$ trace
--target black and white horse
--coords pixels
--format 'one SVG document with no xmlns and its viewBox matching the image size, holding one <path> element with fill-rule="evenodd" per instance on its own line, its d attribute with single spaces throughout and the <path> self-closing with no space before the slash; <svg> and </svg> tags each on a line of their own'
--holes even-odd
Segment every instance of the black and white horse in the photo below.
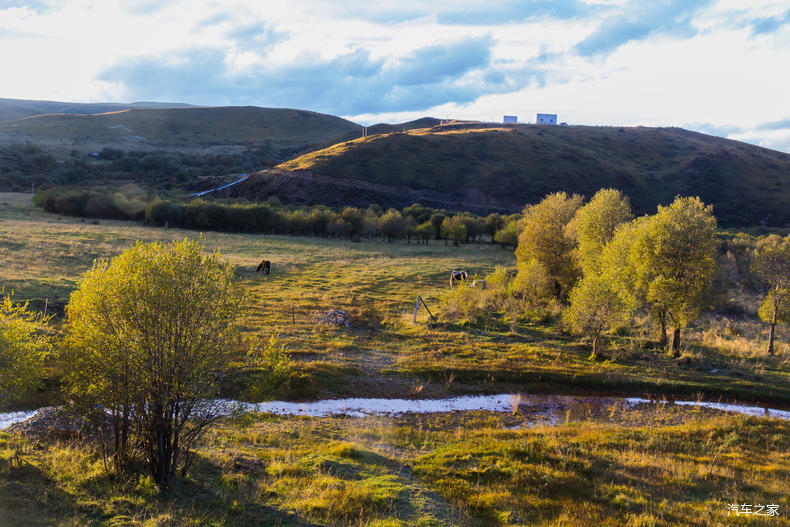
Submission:
<svg viewBox="0 0 790 527">
<path fill-rule="evenodd" d="M 455 286 L 456 282 L 460 282 L 466 280 L 469 275 L 468 271 L 464 270 L 452 269 L 450 276 L 450 287 Z"/>
</svg>

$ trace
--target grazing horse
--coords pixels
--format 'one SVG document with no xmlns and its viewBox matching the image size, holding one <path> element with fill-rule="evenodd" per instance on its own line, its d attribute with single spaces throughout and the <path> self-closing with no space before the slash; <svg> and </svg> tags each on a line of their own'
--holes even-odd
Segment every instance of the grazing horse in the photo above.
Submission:
<svg viewBox="0 0 790 527">
<path fill-rule="evenodd" d="M 271 263 L 271 262 L 267 260 L 262 260 L 258 266 L 256 270 L 256 272 L 262 272 L 269 276 L 270 271 Z"/>
<path fill-rule="evenodd" d="M 469 275 L 468 271 L 455 269 L 451 271 L 450 280 L 450 287 L 454 286 L 456 282 L 460 282 L 466 280 Z"/>
</svg>

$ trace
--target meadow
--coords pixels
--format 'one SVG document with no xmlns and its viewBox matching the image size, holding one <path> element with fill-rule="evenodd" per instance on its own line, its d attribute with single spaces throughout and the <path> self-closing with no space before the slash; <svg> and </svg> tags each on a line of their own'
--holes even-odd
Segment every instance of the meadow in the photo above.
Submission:
<svg viewBox="0 0 790 527">
<path fill-rule="evenodd" d="M 328 525 L 403 526 L 476 525 L 639 526 L 790 525 L 786 515 L 790 480 L 790 424 L 786 421 L 691 413 L 667 406 L 601 416 L 585 416 L 552 426 L 544 424 L 528 427 L 528 417 L 517 414 L 439 414 L 419 417 L 307 418 L 251 415 L 217 426 L 204 441 L 192 472 L 165 496 L 161 496 L 148 475 L 107 473 L 100 451 L 86 444 L 50 442 L 37 444 L 0 432 L 0 525 L 201 525 Z M 775 505 L 780 516 L 737 515 L 729 509 L 733 504 L 763 505 Z"/>
<path fill-rule="evenodd" d="M 517 324 L 504 324 L 498 316 L 475 324 L 442 323 L 430 328 L 428 314 L 421 308 L 418 325 L 411 324 L 418 294 L 438 316 L 439 298 L 447 290 L 450 269 L 463 268 L 483 277 L 499 265 L 515 268 L 514 252 L 491 244 L 446 245 L 440 241 L 423 244 L 363 240 L 357 243 L 335 239 L 187 231 L 145 227 L 131 222 L 82 220 L 46 214 L 31 205 L 29 195 L 0 193 L 0 282 L 18 300 L 29 299 L 33 308 L 56 314 L 55 325 L 59 323 L 71 291 L 96 258 L 111 258 L 138 241 L 202 238 L 208 250 L 216 249 L 237 266 L 238 279 L 250 294 L 243 324 L 246 335 L 279 335 L 287 344 L 295 361 L 291 378 L 272 394 L 281 398 L 298 399 L 352 395 L 387 396 L 422 396 L 504 391 L 585 392 L 739 399 L 784 405 L 790 404 L 790 361 L 786 352 L 786 328 L 778 328 L 779 353 L 772 357 L 762 352 L 765 327 L 755 316 L 706 314 L 687 332 L 685 353 L 678 360 L 650 349 L 653 333 L 649 320 L 631 334 L 610 337 L 604 361 L 588 361 L 589 345 L 563 332 L 553 320 L 519 320 Z M 351 328 L 326 326 L 316 320 L 331 309 L 341 309 L 351 317 Z M 229 397 L 255 398 L 244 378 L 227 387 Z M 271 276 L 257 275 L 254 268 L 263 257 L 273 262 Z M 741 296 L 746 308 L 756 310 L 757 299 Z M 57 369 L 54 365 L 50 386 L 57 386 Z"/>
<path fill-rule="evenodd" d="M 534 425 L 521 408 L 511 414 L 477 413 L 355 418 L 345 416 L 318 418 L 249 415 L 224 421 L 201 442 L 195 469 L 167 494 L 161 496 L 148 476 L 116 473 L 106 468 L 101 451 L 90 443 L 26 441 L 5 432 L 0 437 L 0 525 L 633 525 L 738 525 L 762 519 L 752 515 L 727 515 L 729 503 L 778 504 L 780 517 L 761 518 L 769 525 L 786 525 L 790 474 L 790 424 L 785 421 L 684 409 L 670 405 L 653 405 L 637 410 L 567 416 L 561 423 Z M 54 313 L 53 330 L 59 327 L 68 297 L 95 258 L 111 258 L 138 241 L 198 238 L 237 266 L 237 278 L 250 295 L 242 323 L 246 336 L 276 334 L 287 344 L 294 362 L 289 377 L 272 391 L 261 391 L 254 374 L 237 378 L 223 388 L 226 396 L 250 400 L 269 398 L 300 400 L 346 396 L 421 397 L 500 392 L 610 394 L 757 401 L 773 407 L 790 407 L 790 367 L 786 328 L 779 326 L 777 356 L 764 353 L 765 326 L 753 315 L 758 300 L 742 292 L 731 292 L 735 315 L 707 313 L 686 331 L 682 356 L 673 358 L 650 347 L 656 333 L 649 321 L 629 332 L 608 336 L 600 360 L 589 360 L 589 344 L 565 333 L 552 317 L 525 318 L 506 324 L 497 316 L 472 324 L 442 322 L 439 298 L 448 289 L 449 269 L 464 268 L 482 276 L 500 266 L 515 268 L 514 252 L 488 243 L 454 246 L 431 240 L 429 245 L 223 233 L 154 228 L 118 221 L 91 221 L 48 214 L 33 206 L 29 194 L 0 194 L 0 285 L 17 300 L 29 299 L 33 307 Z M 49 364 L 45 388 L 14 406 L 20 408 L 62 403 L 57 360 Z M 352 328 L 323 325 L 317 318 L 334 308 L 348 312 Z M 422 309 L 416 326 L 411 320 L 418 294 L 441 319 L 433 326 Z M 270 277 L 254 273 L 262 257 L 273 261 Z"/>
</svg>

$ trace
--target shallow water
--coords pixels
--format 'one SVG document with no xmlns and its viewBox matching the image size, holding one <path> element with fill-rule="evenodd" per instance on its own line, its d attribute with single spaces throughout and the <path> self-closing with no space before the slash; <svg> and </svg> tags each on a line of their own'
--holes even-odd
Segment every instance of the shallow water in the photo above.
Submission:
<svg viewBox="0 0 790 527">
<path fill-rule="evenodd" d="M 36 410 L 31 411 L 20 411 L 12 412 L 0 413 L 0 430 L 6 429 L 12 424 L 23 421 L 35 414 Z"/>
<path fill-rule="evenodd" d="M 216 401 L 229 414 L 238 411 L 314 417 L 341 415 L 356 417 L 380 415 L 418 414 L 450 412 L 483 411 L 512 413 L 516 411 L 533 417 L 537 420 L 553 424 L 561 422 L 565 411 L 601 411 L 616 407 L 624 411 L 646 404 L 673 404 L 677 406 L 697 407 L 752 416 L 763 416 L 790 420 L 790 411 L 762 407 L 700 401 L 673 401 L 615 397 L 525 394 L 500 394 L 468 396 L 440 399 L 400 399 L 366 398 L 331 399 L 305 403 L 278 401 L 255 403 L 246 403 L 227 400 Z M 36 411 L 0 412 L 0 430 L 31 417 Z"/>
</svg>

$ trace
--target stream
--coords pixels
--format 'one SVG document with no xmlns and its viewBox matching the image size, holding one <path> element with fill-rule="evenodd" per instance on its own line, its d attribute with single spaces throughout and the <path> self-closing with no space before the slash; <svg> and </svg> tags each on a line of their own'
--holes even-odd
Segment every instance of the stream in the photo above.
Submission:
<svg viewBox="0 0 790 527">
<path fill-rule="evenodd" d="M 355 417 L 382 415 L 418 414 L 452 412 L 483 411 L 512 413 L 516 410 L 538 420 L 545 421 L 551 424 L 559 422 L 566 411 L 577 409 L 606 410 L 616 406 L 625 411 L 646 404 L 662 404 L 703 408 L 752 416 L 762 416 L 790 420 L 790 411 L 773 409 L 762 406 L 752 406 L 714 402 L 677 400 L 673 401 L 647 399 L 631 397 L 615 397 L 526 394 L 500 394 L 467 396 L 439 399 L 401 399 L 367 398 L 330 399 L 311 402 L 296 402 L 276 401 L 257 403 L 249 403 L 226 400 L 217 401 L 228 414 L 237 411 L 267 413 L 283 415 L 318 417 L 340 415 Z M 0 413 L 0 430 L 8 428 L 12 424 L 26 420 L 35 414 L 36 410 Z"/>
</svg>

